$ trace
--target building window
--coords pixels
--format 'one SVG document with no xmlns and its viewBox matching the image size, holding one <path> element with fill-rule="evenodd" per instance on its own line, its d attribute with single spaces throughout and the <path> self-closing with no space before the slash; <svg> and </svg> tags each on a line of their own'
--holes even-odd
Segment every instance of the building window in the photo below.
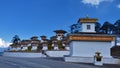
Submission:
<svg viewBox="0 0 120 68">
<path fill-rule="evenodd" d="M 90 30 L 91 29 L 90 25 L 87 25 L 87 29 Z"/>
</svg>

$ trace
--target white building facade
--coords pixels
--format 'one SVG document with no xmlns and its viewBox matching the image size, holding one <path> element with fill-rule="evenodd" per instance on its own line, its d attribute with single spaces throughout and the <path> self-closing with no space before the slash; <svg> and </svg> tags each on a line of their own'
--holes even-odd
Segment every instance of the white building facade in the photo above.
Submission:
<svg viewBox="0 0 120 68">
<path fill-rule="evenodd" d="M 94 23 L 84 23 L 80 25 L 82 26 L 82 32 L 95 32 L 95 27 L 94 29 L 95 25 Z"/>
<path fill-rule="evenodd" d="M 95 18 L 91 18 L 85 17 L 87 18 L 80 18 L 78 22 L 81 24 L 82 30 L 80 33 L 68 34 L 68 39 L 70 47 L 70 55 L 69 55 L 65 57 L 64 58 L 65 61 L 68 62 L 75 62 L 90 63 L 94 63 L 95 59 L 95 55 L 97 51 L 98 52 L 100 53 L 102 57 L 101 59 L 102 63 L 111 64 L 120 64 L 120 59 L 118 59 L 112 58 L 110 49 L 114 44 L 115 46 L 115 37 L 114 35 L 100 34 L 96 34 L 95 29 L 95 24 L 97 21 L 97 19 Z"/>
</svg>

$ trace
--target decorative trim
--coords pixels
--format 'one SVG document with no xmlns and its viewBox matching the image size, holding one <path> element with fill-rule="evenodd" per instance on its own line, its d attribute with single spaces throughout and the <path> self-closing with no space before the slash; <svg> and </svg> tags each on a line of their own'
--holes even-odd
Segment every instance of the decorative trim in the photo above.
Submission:
<svg viewBox="0 0 120 68">
<path fill-rule="evenodd" d="M 115 39 L 115 37 L 113 36 L 69 36 L 69 38 L 68 39 L 72 41 L 72 40 L 81 41 L 114 41 Z"/>
</svg>

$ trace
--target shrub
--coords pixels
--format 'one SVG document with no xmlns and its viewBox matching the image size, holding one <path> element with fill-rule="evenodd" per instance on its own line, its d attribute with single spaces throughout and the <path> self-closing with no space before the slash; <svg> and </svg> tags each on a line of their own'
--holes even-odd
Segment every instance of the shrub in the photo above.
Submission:
<svg viewBox="0 0 120 68">
<path fill-rule="evenodd" d="M 48 44 L 48 50 L 53 50 L 53 48 L 51 44 Z"/>
<path fill-rule="evenodd" d="M 43 50 L 41 49 L 43 48 L 42 44 L 39 44 L 37 47 L 37 51 Z"/>
<path fill-rule="evenodd" d="M 31 51 L 32 47 L 33 46 L 29 46 L 28 49 L 28 51 Z"/>
</svg>

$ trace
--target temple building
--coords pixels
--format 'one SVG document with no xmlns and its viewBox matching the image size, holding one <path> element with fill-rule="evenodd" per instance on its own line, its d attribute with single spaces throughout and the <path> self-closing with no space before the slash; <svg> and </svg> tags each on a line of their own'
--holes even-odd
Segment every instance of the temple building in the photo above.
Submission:
<svg viewBox="0 0 120 68">
<path fill-rule="evenodd" d="M 65 33 L 68 33 L 64 30 L 56 30 L 54 31 L 56 34 L 56 36 L 58 40 L 61 40 L 65 35 Z"/>
<path fill-rule="evenodd" d="M 40 36 L 41 38 L 41 42 L 45 42 L 43 41 L 46 40 L 48 38 L 44 35 Z"/>
<path fill-rule="evenodd" d="M 54 31 L 56 34 L 56 36 L 52 36 L 51 38 L 52 44 L 53 49 L 56 50 L 60 50 L 61 48 L 59 47 L 63 47 L 64 50 L 66 47 L 67 51 L 69 48 L 68 48 L 66 43 L 67 39 L 66 40 L 65 34 L 68 33 L 64 30 L 56 30 Z"/>
<path fill-rule="evenodd" d="M 48 50 L 48 41 L 49 41 L 46 36 L 42 35 L 44 36 L 40 36 L 41 38 L 41 43 L 43 48 L 41 49 L 44 50 Z"/>
<path fill-rule="evenodd" d="M 19 44 L 14 44 L 10 45 L 11 49 L 10 47 L 10 51 L 24 51 L 28 50 L 28 47 L 31 46 L 32 47 L 31 50 L 35 51 L 33 50 L 37 50 L 37 47 L 40 43 L 40 39 L 39 41 L 37 36 L 34 36 L 32 37 L 31 38 L 26 40 L 22 40 Z"/>
<path fill-rule="evenodd" d="M 59 50 L 58 44 L 58 40 L 56 36 L 52 36 L 51 38 L 52 46 L 54 50 Z"/>
<path fill-rule="evenodd" d="M 78 21 L 78 22 L 81 26 L 81 32 L 91 33 L 95 33 L 95 23 L 99 20 L 96 18 L 89 18 L 88 16 L 85 18 L 80 18 Z"/>
<path fill-rule="evenodd" d="M 95 30 L 95 23 L 99 21 L 98 20 L 97 18 L 89 18 L 88 16 L 84 18 L 80 18 L 78 21 L 78 22 L 81 26 L 81 32 L 77 33 L 72 33 L 68 34 L 68 42 L 70 46 L 70 54 L 66 57 L 64 58 L 66 62 L 77 62 L 88 63 L 92 63 L 94 62 L 96 53 L 101 54 L 97 56 L 101 56 L 100 55 L 103 57 L 101 59 L 102 63 L 113 64 L 118 64 L 116 63 L 120 62 L 120 60 L 112 58 L 110 49 L 114 44 L 115 46 L 115 37 L 114 35 L 102 34 L 97 34 Z"/>
<path fill-rule="evenodd" d="M 22 50 L 21 49 L 21 44 L 17 44 L 16 51 Z"/>
<path fill-rule="evenodd" d="M 23 51 L 27 50 L 30 45 L 31 47 L 31 40 L 22 40 L 21 43 L 21 50 Z"/>
<path fill-rule="evenodd" d="M 62 41 L 61 39 L 62 45 L 63 46 L 65 50 L 70 50 L 69 45 L 67 41 L 67 37 L 63 37 Z"/>
<path fill-rule="evenodd" d="M 10 50 L 13 51 L 17 51 L 21 50 L 21 45 L 19 44 L 11 44 Z"/>
<path fill-rule="evenodd" d="M 47 36 L 43 35 L 39 37 L 42 39 L 39 40 L 37 36 L 34 36 L 29 39 L 23 40 L 18 44 L 12 44 L 11 47 L 10 51 L 38 51 L 39 50 L 40 52 L 40 49 L 44 51 L 47 50 L 51 49 L 50 50 L 54 49 L 52 50 L 62 50 L 60 49 L 65 50 L 69 50 L 69 47 L 67 41 L 67 37 L 65 35 L 66 31 L 64 30 L 55 30 L 54 33 L 55 31 L 56 35 L 51 37 L 50 39 L 47 39 Z M 48 45 L 49 43 L 49 46 Z M 49 49 L 48 48 L 49 47 Z"/>
<path fill-rule="evenodd" d="M 32 38 L 31 36 L 31 43 L 32 49 L 30 50 L 37 50 L 37 46 L 39 45 L 40 41 L 40 39 L 39 41 L 37 36 L 33 36 Z"/>
</svg>

